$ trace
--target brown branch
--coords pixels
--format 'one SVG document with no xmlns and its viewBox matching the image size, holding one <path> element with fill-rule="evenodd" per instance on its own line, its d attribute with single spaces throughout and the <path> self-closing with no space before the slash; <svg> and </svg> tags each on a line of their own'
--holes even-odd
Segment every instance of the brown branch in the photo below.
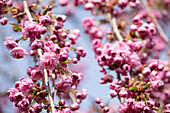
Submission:
<svg viewBox="0 0 170 113">
<path fill-rule="evenodd" d="M 123 38 L 120 33 L 118 29 L 117 22 L 116 23 L 116 18 L 111 16 L 110 12 L 109 14 L 108 12 L 106 15 L 111 26 L 114 33 L 117 37 L 117 38 L 119 41 L 123 41 Z"/>
<path fill-rule="evenodd" d="M 49 97 L 51 107 L 52 113 L 55 113 L 55 110 L 54 105 L 55 107 L 54 101 L 51 94 L 51 90 L 50 89 L 48 76 L 47 69 L 44 69 L 44 73 L 45 83 L 46 89 L 48 93 L 48 99 Z M 40 57 L 42 56 L 42 52 L 41 49 L 38 49 L 38 53 Z"/>
<path fill-rule="evenodd" d="M 16 15 L 12 16 L 12 18 L 14 18 L 25 15 L 27 13 L 24 12 L 22 13 L 20 13 Z"/>
<path fill-rule="evenodd" d="M 23 2 L 24 10 L 27 15 L 27 16 L 29 20 L 30 21 L 31 21 L 32 23 L 33 19 L 30 12 L 28 7 L 27 0 L 22 0 Z"/>
<path fill-rule="evenodd" d="M 45 83 L 46 89 L 48 93 L 48 99 L 49 97 L 51 107 L 52 113 L 55 113 L 55 107 L 54 109 L 55 104 L 54 106 L 54 101 L 51 95 L 51 93 L 49 85 L 49 81 L 47 71 L 47 69 L 44 69 L 44 73 Z"/>
<path fill-rule="evenodd" d="M 151 19 L 155 25 L 160 35 L 167 44 L 170 45 L 170 41 L 168 37 L 166 35 L 161 27 L 158 23 L 156 18 L 151 9 L 147 0 L 141 0 L 144 5 L 146 8 L 148 14 Z"/>
<path fill-rule="evenodd" d="M 45 83 L 46 89 L 48 93 L 48 99 L 49 97 L 51 107 L 52 113 L 55 113 L 54 103 L 53 98 L 52 98 L 50 89 L 48 76 L 47 69 L 44 69 L 44 73 Z M 29 10 L 28 5 L 26 0 L 23 0 L 24 10 L 26 13 L 28 17 L 29 21 L 31 21 L 32 23 L 33 19 Z M 40 49 L 38 49 L 38 53 L 41 58 L 42 55 L 42 50 Z"/>
<path fill-rule="evenodd" d="M 55 75 L 56 74 L 52 73 L 52 83 L 53 81 L 52 90 L 52 97 L 54 101 L 54 99 L 55 87 Z"/>
</svg>

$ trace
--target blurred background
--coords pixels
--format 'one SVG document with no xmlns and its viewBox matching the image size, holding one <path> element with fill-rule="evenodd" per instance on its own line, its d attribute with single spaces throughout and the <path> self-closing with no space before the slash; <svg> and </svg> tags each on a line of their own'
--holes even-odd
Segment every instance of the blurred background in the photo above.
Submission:
<svg viewBox="0 0 170 113">
<path fill-rule="evenodd" d="M 90 35 L 85 34 L 84 31 L 83 27 L 81 25 L 83 18 L 88 17 L 93 17 L 90 11 L 86 11 L 81 7 L 73 7 L 72 5 L 65 7 L 57 6 L 57 7 L 53 9 L 53 13 L 56 14 L 62 14 L 67 15 L 67 19 L 63 27 L 71 30 L 76 29 L 80 29 L 81 33 L 81 35 L 76 45 L 74 46 L 83 46 L 87 53 L 86 57 L 82 59 L 79 63 L 69 67 L 71 71 L 72 70 L 82 72 L 84 76 L 83 80 L 79 86 L 80 89 L 86 89 L 88 90 L 88 94 L 87 99 L 83 101 L 80 105 L 80 107 L 82 111 L 79 113 L 89 113 L 90 109 L 95 109 L 95 106 L 99 106 L 94 103 L 95 97 L 104 97 L 108 95 L 109 95 L 109 88 L 104 85 L 99 84 L 99 80 L 103 75 L 99 71 L 99 66 L 94 56 L 94 52 L 91 48 L 91 42 L 89 36 Z M 26 69 L 29 67 L 34 65 L 33 58 L 26 56 L 23 58 L 18 60 L 14 59 L 10 56 L 10 51 L 6 49 L 3 43 L 5 41 L 5 37 L 9 37 L 10 36 L 14 38 L 15 39 L 21 38 L 21 33 L 17 32 L 19 33 L 13 31 L 11 26 L 9 23 L 14 23 L 17 21 L 14 19 L 9 18 L 8 17 L 9 21 L 6 26 L 1 26 L 0 24 L 0 113 L 19 113 L 16 108 L 15 110 L 15 105 L 8 100 L 6 93 L 6 91 L 10 88 L 14 87 L 15 81 L 19 80 L 23 77 L 29 77 L 26 73 Z M 111 100 L 111 108 L 115 109 L 118 107 L 119 103 L 118 99 L 114 98 L 116 99 Z M 30 49 L 28 41 L 26 41 L 21 43 L 22 47 L 28 50 Z M 170 36 L 169 27 L 165 27 L 164 30 L 165 30 L 167 35 Z M 103 30 L 106 31 L 111 29 L 107 26 L 103 26 Z M 97 16 L 96 19 L 100 19 L 105 18 L 104 16 Z M 166 59 L 164 55 L 164 53 L 162 53 L 161 57 Z M 45 0 L 46 4 L 48 4 L 48 0 Z M 115 72 L 111 74 L 114 76 Z M 22 4 L 22 1 L 19 2 Z M 112 113 L 114 113 L 113 110 Z"/>
<path fill-rule="evenodd" d="M 65 7 L 57 6 L 57 7 L 53 9 L 53 13 L 56 14 L 61 14 L 68 15 L 64 27 L 71 30 L 76 29 L 80 29 L 81 33 L 81 35 L 76 45 L 74 46 L 83 46 L 87 53 L 86 57 L 82 59 L 79 63 L 72 66 L 70 66 L 70 70 L 72 70 L 82 72 L 84 77 L 82 82 L 80 83 L 79 88 L 82 89 L 86 89 L 88 90 L 88 94 L 87 99 L 84 100 L 80 106 L 81 110 L 89 112 L 87 111 L 95 104 L 94 99 L 95 101 L 95 97 L 103 97 L 109 95 L 109 88 L 104 85 L 100 85 L 98 81 L 102 76 L 102 75 L 99 71 L 99 67 L 97 62 L 94 56 L 94 52 L 91 48 L 91 44 L 89 36 L 85 34 L 82 26 L 81 25 L 81 21 L 86 17 L 92 17 L 91 12 L 86 11 L 81 7 L 77 7 L 69 6 Z M 19 80 L 23 77 L 29 77 L 26 73 L 26 69 L 29 67 L 34 65 L 33 59 L 29 56 L 25 56 L 24 58 L 18 60 L 14 59 L 10 56 L 10 51 L 6 49 L 3 43 L 5 41 L 5 37 L 9 37 L 10 36 L 14 38 L 15 39 L 21 38 L 21 33 L 14 32 L 11 25 L 9 23 L 14 23 L 17 21 L 14 19 L 9 18 L 8 17 L 9 21 L 7 25 L 3 26 L 0 25 L 0 53 L 1 51 L 0 58 L 0 113 L 11 113 L 20 112 L 15 109 L 15 105 L 9 101 L 6 92 L 9 88 L 15 87 L 15 82 Z M 30 49 L 28 41 L 26 41 L 21 43 L 21 46 L 27 50 L 29 50 Z M 118 106 L 118 101 L 117 99 L 113 99 L 115 106 Z M 98 18 L 104 18 L 103 16 L 99 16 Z M 47 3 L 48 5 L 48 1 L 44 1 Z M 21 3 L 22 5 L 22 0 Z"/>
</svg>

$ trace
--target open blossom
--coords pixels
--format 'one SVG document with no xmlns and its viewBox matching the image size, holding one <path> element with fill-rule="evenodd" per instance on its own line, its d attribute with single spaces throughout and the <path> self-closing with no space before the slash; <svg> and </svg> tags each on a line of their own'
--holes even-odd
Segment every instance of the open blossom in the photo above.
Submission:
<svg viewBox="0 0 170 113">
<path fill-rule="evenodd" d="M 32 69 L 31 72 L 31 76 L 32 80 L 41 80 L 39 79 L 43 78 L 44 74 L 43 75 L 43 70 L 41 69 L 34 68 L 36 69 Z"/>
<path fill-rule="evenodd" d="M 14 96 L 15 100 L 14 102 L 17 103 L 23 99 L 24 99 L 24 96 L 22 92 L 18 92 L 17 94 L 16 92 Z"/>
<path fill-rule="evenodd" d="M 16 106 L 17 106 L 19 110 L 24 111 L 28 111 L 29 107 L 30 107 L 30 103 L 28 99 L 24 99 L 20 101 L 19 101 Z"/>
<path fill-rule="evenodd" d="M 27 93 L 31 91 L 32 91 L 32 90 L 34 86 L 33 81 L 29 78 L 22 78 L 21 77 L 19 86 L 20 90 L 24 93 Z"/>
<path fill-rule="evenodd" d="M 55 84 L 57 88 L 57 90 L 67 92 L 70 88 L 71 90 L 71 80 L 69 79 L 64 79 L 66 80 L 61 80 L 59 81 Z"/>
<path fill-rule="evenodd" d="M 6 17 L 2 18 L 0 20 L 1 25 L 6 25 L 8 21 L 8 18 Z"/>
<path fill-rule="evenodd" d="M 58 63 L 58 59 L 55 53 L 53 52 L 45 52 L 44 55 L 43 54 L 40 58 L 40 65 L 44 68 L 48 69 L 49 70 L 54 70 Z"/>
<path fill-rule="evenodd" d="M 53 41 L 46 41 L 44 44 L 44 51 L 47 52 L 54 52 L 55 48 L 55 43 L 54 45 Z"/>
<path fill-rule="evenodd" d="M 31 45 L 32 49 L 40 49 L 42 47 L 43 43 L 41 40 L 34 40 L 34 41 Z"/>
<path fill-rule="evenodd" d="M 34 37 L 38 37 L 40 35 L 41 31 L 39 30 L 41 30 L 41 26 L 36 23 L 38 22 L 34 22 L 26 21 L 24 25 L 24 29 L 22 31 L 22 35 L 29 38 L 33 39 Z"/>
<path fill-rule="evenodd" d="M 159 88 L 164 86 L 164 83 L 160 80 L 156 80 L 151 82 L 151 87 L 153 90 L 157 90 Z"/>
<path fill-rule="evenodd" d="M 95 19 L 92 17 L 88 17 L 84 19 L 83 18 L 82 25 L 83 27 L 87 33 L 89 32 L 89 28 L 90 28 L 95 25 Z"/>
<path fill-rule="evenodd" d="M 12 37 L 6 37 L 6 42 L 5 40 L 4 44 L 8 50 L 12 50 L 14 47 L 18 47 L 18 44 L 14 41 Z"/>
<path fill-rule="evenodd" d="M 41 104 L 36 103 L 33 107 L 34 107 L 34 109 L 35 113 L 40 113 L 42 110 L 42 108 Z"/>
<path fill-rule="evenodd" d="M 116 53 L 118 54 L 119 53 L 123 53 L 129 55 L 131 53 L 131 49 L 127 43 L 126 42 L 122 42 L 116 41 L 115 42 L 112 46 L 111 50 Z"/>
<path fill-rule="evenodd" d="M 134 106 L 134 107 L 136 111 L 140 111 L 143 110 L 144 106 L 145 108 L 145 105 L 143 101 L 138 101 L 140 102 L 136 102 Z"/>
<path fill-rule="evenodd" d="M 127 104 L 128 103 L 122 103 L 119 105 L 118 112 L 121 113 L 126 113 L 128 109 Z"/>
<path fill-rule="evenodd" d="M 126 88 L 122 88 L 120 92 L 119 91 L 119 96 L 122 97 L 124 97 L 125 98 L 128 94 L 126 90 L 124 89 Z"/>
<path fill-rule="evenodd" d="M 12 49 L 10 56 L 12 56 L 14 58 L 19 59 L 25 57 L 23 56 L 28 54 L 25 49 L 24 49 L 21 47 L 16 47 Z"/>
<path fill-rule="evenodd" d="M 43 16 L 42 15 L 39 19 L 41 25 L 45 25 L 52 24 L 52 22 L 51 18 L 47 15 Z"/>
<path fill-rule="evenodd" d="M 63 109 L 62 111 L 58 109 L 54 112 L 56 113 L 72 113 L 70 109 L 68 108 Z"/>
<path fill-rule="evenodd" d="M 11 102 L 14 102 L 15 100 L 15 94 L 19 92 L 15 89 L 14 88 L 10 88 L 7 92 L 9 98 Z"/>
<path fill-rule="evenodd" d="M 129 107 L 133 107 L 134 103 L 135 105 L 135 100 L 131 98 L 129 98 L 126 103 L 127 103 L 128 108 Z"/>
<path fill-rule="evenodd" d="M 35 81 L 39 80 L 44 77 L 44 74 L 42 69 L 40 68 L 33 67 L 29 67 L 27 70 L 27 74 L 30 76 L 33 81 Z M 16 88 L 17 88 L 17 87 L 16 86 Z"/>
</svg>

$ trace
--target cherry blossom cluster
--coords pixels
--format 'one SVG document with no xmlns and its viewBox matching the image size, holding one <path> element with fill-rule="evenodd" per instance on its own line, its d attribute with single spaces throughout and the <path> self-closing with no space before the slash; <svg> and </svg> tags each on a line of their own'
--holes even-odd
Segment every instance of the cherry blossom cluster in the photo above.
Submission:
<svg viewBox="0 0 170 113">
<path fill-rule="evenodd" d="M 150 55 L 153 50 L 157 48 L 158 51 L 162 50 L 166 47 L 157 47 L 156 38 L 161 36 L 157 32 L 156 26 L 154 22 L 150 16 L 147 11 L 141 11 L 143 6 L 140 2 L 136 0 L 132 2 L 127 0 L 111 1 L 95 1 L 91 0 L 84 4 L 84 8 L 87 10 L 91 10 L 93 15 L 97 15 L 106 13 L 107 19 L 103 21 L 102 19 L 97 23 L 93 17 L 88 17 L 83 20 L 82 24 L 86 33 L 90 35 L 90 39 L 92 40 L 92 47 L 95 53 L 95 57 L 97 60 L 100 67 L 99 71 L 100 70 L 104 75 L 99 81 L 100 84 L 104 84 L 109 83 L 110 93 L 110 99 L 117 97 L 120 100 L 121 104 L 119 105 L 118 112 L 121 113 L 142 112 L 146 113 L 151 112 L 163 111 L 162 107 L 169 103 L 165 98 L 168 97 L 169 91 L 165 89 L 168 85 L 168 83 L 164 82 L 165 78 L 168 81 L 166 77 L 169 72 L 168 66 L 165 66 L 166 64 L 159 60 L 155 59 L 150 60 Z M 129 26 L 125 25 L 126 21 L 119 21 L 118 19 L 127 18 L 121 9 L 125 9 L 128 4 L 133 8 L 137 7 L 138 14 L 135 16 L 131 15 L 132 20 L 131 20 L 133 24 Z M 101 108 L 105 112 L 109 112 L 108 104 L 110 100 L 109 101 L 106 105 L 106 101 L 102 100 L 101 98 L 97 97 L 95 101 Z M 117 29 L 114 27 L 117 27 L 118 31 L 113 30 L 112 34 L 109 30 L 105 33 L 100 28 L 100 24 L 104 24 L 108 22 L 112 27 L 112 29 Z M 107 13 L 111 13 L 112 18 L 116 18 L 117 25 L 111 19 Z M 164 100 L 159 95 L 162 90 L 165 90 L 165 96 L 161 96 Z M 115 71 L 117 76 L 110 75 L 110 71 Z M 115 36 L 120 41 L 114 41 Z M 127 36 L 123 35 L 123 31 L 127 33 Z M 119 33 L 122 36 L 123 42 L 120 38 Z M 118 5 L 118 8 L 112 6 Z M 128 33 L 127 27 L 129 27 L 129 31 Z M 159 104 L 163 102 L 162 106 Z M 117 80 L 113 80 L 116 78 L 117 77 Z"/>
<path fill-rule="evenodd" d="M 81 6 L 87 11 L 91 11 L 94 16 L 102 15 L 102 19 L 97 20 L 93 17 L 87 17 L 82 20 L 82 25 L 85 32 L 90 36 L 92 48 L 99 66 L 99 70 L 103 75 L 99 80 L 99 84 L 107 84 L 109 91 L 106 100 L 98 96 L 95 100 L 97 105 L 103 113 L 112 112 L 113 107 L 110 103 L 110 100 L 117 98 L 120 102 L 118 109 L 118 113 L 155 113 L 159 112 L 170 113 L 170 93 L 169 89 L 170 83 L 170 63 L 167 61 L 161 61 L 160 57 L 160 53 L 164 52 L 169 40 L 158 23 L 169 21 L 168 13 L 170 4 L 170 0 L 85 0 L 72 0 L 71 2 L 68 0 L 58 0 L 58 4 L 62 6 L 67 6 L 71 3 L 73 8 Z M 81 102 L 87 97 L 87 89 L 78 90 L 80 81 L 81 83 L 83 76 L 79 70 L 74 71 L 70 71 L 68 67 L 72 64 L 77 64 L 82 58 L 86 56 L 86 52 L 83 47 L 77 47 L 76 44 L 80 36 L 80 30 L 76 29 L 70 30 L 65 28 L 64 24 L 67 19 L 67 15 L 54 14 L 52 10 L 56 7 L 55 1 L 50 1 L 50 5 L 46 5 L 44 1 L 32 2 L 31 0 L 29 5 L 26 0 L 23 0 L 23 5 L 16 7 L 12 7 L 12 0 L 4 1 L 6 0 L 0 0 L 0 24 L 5 25 L 9 20 L 5 17 L 10 10 L 12 15 L 12 17 L 17 19 L 18 24 L 11 23 L 15 32 L 20 32 L 23 36 L 18 39 L 11 37 L 6 37 L 4 44 L 8 50 L 11 50 L 10 56 L 16 59 L 24 58 L 24 56 L 31 56 L 35 64 L 27 68 L 27 74 L 30 78 L 22 78 L 18 81 L 15 82 L 15 89 L 11 88 L 7 91 L 10 101 L 13 102 L 20 111 L 28 113 L 38 113 L 43 110 L 54 113 L 70 113 L 79 110 Z M 21 47 L 22 41 L 28 41 L 30 49 L 25 49 Z M 3 14 L 5 18 L 1 18 Z M 74 53 L 73 57 L 70 53 Z M 22 7 L 24 7 L 24 13 L 22 8 Z"/>
<path fill-rule="evenodd" d="M 133 24 L 130 26 L 131 34 L 133 34 L 133 37 L 136 37 L 135 34 L 136 36 L 135 32 L 137 31 L 139 36 L 143 39 L 147 39 L 145 40 L 147 41 L 145 46 L 146 46 L 147 49 L 153 49 L 155 45 L 155 41 L 154 43 L 153 39 L 157 32 L 155 26 L 152 22 L 144 23 L 142 20 L 142 18 L 146 18 L 144 19 L 148 18 L 148 16 L 146 12 L 143 12 L 137 15 L 133 18 Z"/>
<path fill-rule="evenodd" d="M 40 113 L 42 111 L 42 107 L 41 104 L 37 103 L 34 104 L 34 106 L 32 102 L 34 101 L 33 99 L 32 92 L 35 91 L 34 85 L 33 81 L 29 78 L 22 78 L 22 80 L 21 78 L 19 82 L 18 80 L 15 84 L 15 88 L 17 89 L 11 88 L 7 91 L 8 95 L 9 98 L 11 102 L 14 102 L 16 107 L 21 111 L 25 112 L 34 113 L 34 112 L 36 113 Z"/>
<path fill-rule="evenodd" d="M 18 47 L 18 43 L 17 45 L 16 41 L 13 41 L 15 40 L 11 37 L 6 37 L 6 41 L 4 43 L 7 49 L 10 50 L 11 50 L 11 52 L 10 56 L 12 56 L 14 58 L 19 59 L 25 57 L 23 56 L 28 54 L 28 52 L 26 50 L 21 47 Z"/>
<path fill-rule="evenodd" d="M 9 1 L 3 0 L 1 0 L 0 3 L 0 24 L 2 25 L 6 25 L 8 21 L 8 19 L 5 15 L 8 13 L 9 9 L 12 5 L 12 0 L 7 0 Z M 3 16 L 4 14 L 4 18 Z"/>
<path fill-rule="evenodd" d="M 84 89 L 81 91 L 76 90 L 80 81 L 82 80 L 83 76 L 81 72 L 75 73 L 67 69 L 68 64 L 76 64 L 80 61 L 81 57 L 86 57 L 86 52 L 83 47 L 71 47 L 71 45 L 76 44 L 77 39 L 80 37 L 80 29 L 75 29 L 71 32 L 67 29 L 63 28 L 65 22 L 67 17 L 64 15 L 56 15 L 52 13 L 52 6 L 47 6 L 42 14 L 35 14 L 35 20 L 33 21 L 28 17 L 29 20 L 24 20 L 24 23 L 19 25 L 13 24 L 14 31 L 20 31 L 23 36 L 19 39 L 15 40 L 11 37 L 6 37 L 4 44 L 8 50 L 11 50 L 11 56 L 16 59 L 22 59 L 26 54 L 34 58 L 35 66 L 30 66 L 27 70 L 27 75 L 31 78 L 23 78 L 15 83 L 15 88 L 17 89 L 12 88 L 8 90 L 8 96 L 11 102 L 14 102 L 16 106 L 20 110 L 25 112 L 34 113 L 34 112 L 39 113 L 44 109 L 48 112 L 53 112 L 54 109 L 56 113 L 71 113 L 71 110 L 74 111 L 80 108 L 79 104 L 86 98 L 87 94 L 87 90 Z M 30 41 L 31 50 L 27 51 L 21 47 L 21 41 Z M 68 102 L 61 95 L 66 94 L 72 101 L 70 107 L 64 103 Z M 59 99 L 58 105 L 51 102 L 55 100 L 53 99 L 55 94 Z M 70 58 L 72 57 L 68 54 L 73 51 L 76 55 L 76 57 Z M 51 90 L 48 88 L 50 87 L 49 82 L 53 84 Z M 47 98 L 48 95 L 49 101 Z M 75 98 L 76 100 L 72 99 Z"/>
</svg>

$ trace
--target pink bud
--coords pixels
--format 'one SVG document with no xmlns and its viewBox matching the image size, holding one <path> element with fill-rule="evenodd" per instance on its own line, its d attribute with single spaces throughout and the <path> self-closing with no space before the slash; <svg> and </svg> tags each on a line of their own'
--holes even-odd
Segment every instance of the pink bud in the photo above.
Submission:
<svg viewBox="0 0 170 113">
<path fill-rule="evenodd" d="M 96 96 L 95 102 L 98 104 L 102 103 L 101 102 L 101 98 L 97 97 Z"/>
<path fill-rule="evenodd" d="M 58 1 L 61 6 L 67 6 L 69 2 L 69 0 L 60 0 Z"/>
</svg>

